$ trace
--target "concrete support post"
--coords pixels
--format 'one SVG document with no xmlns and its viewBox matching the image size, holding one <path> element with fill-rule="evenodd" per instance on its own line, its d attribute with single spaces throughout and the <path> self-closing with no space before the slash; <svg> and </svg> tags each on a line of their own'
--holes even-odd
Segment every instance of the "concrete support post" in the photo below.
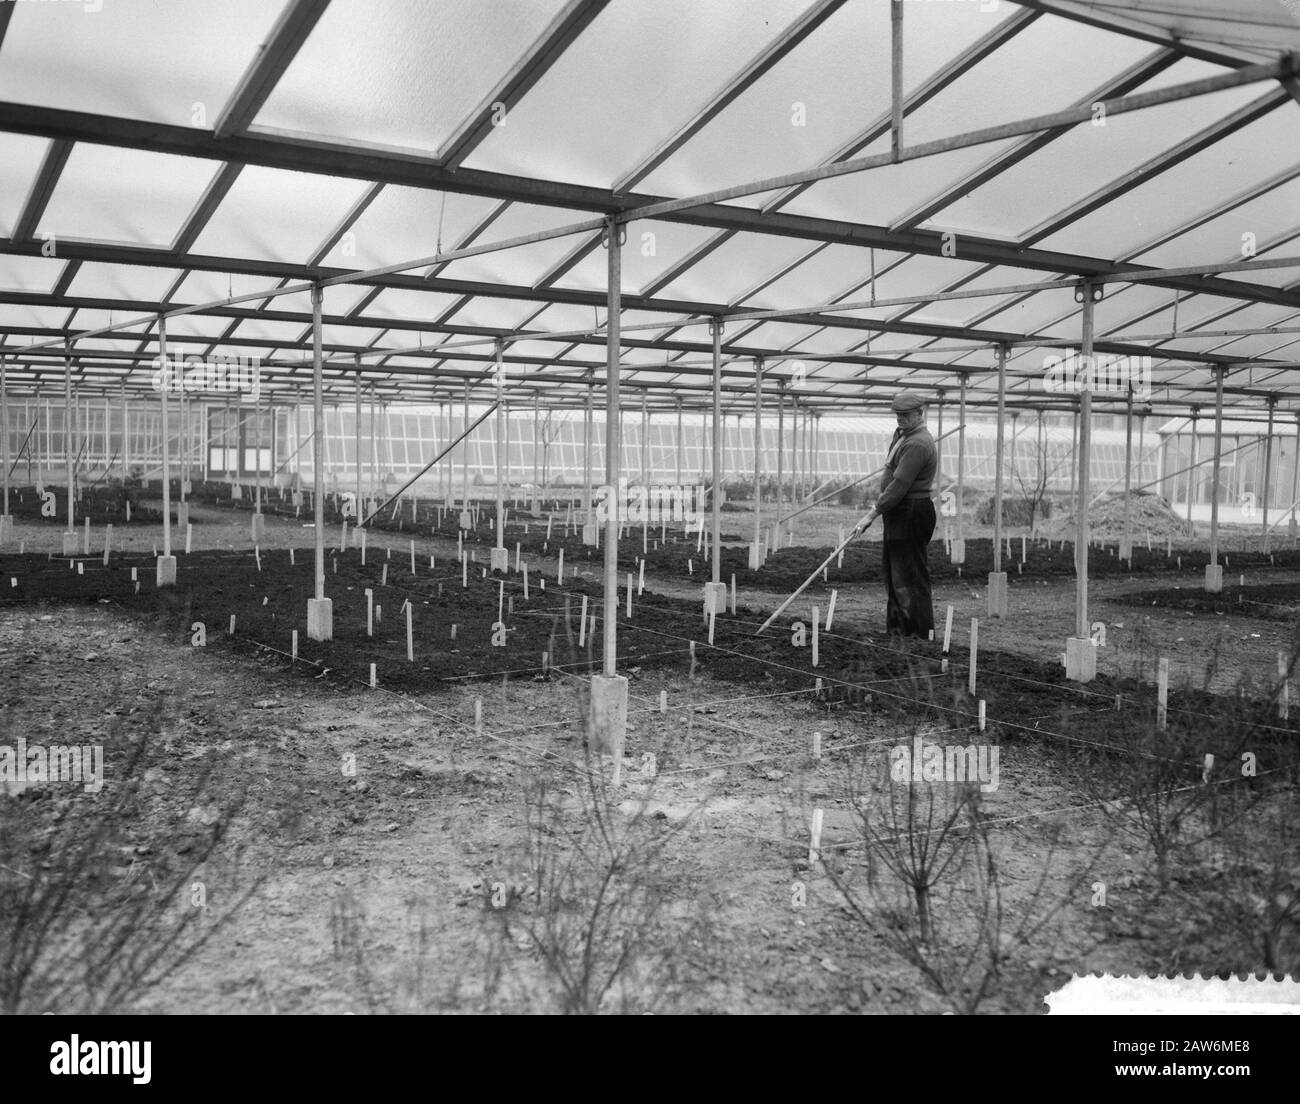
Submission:
<svg viewBox="0 0 1300 1104">
<path fill-rule="evenodd" d="M 63 535 L 62 550 L 64 555 L 75 555 L 77 551 L 77 536 L 75 530 L 75 494 L 73 406 L 71 376 L 70 341 L 64 353 L 64 380 L 65 386 L 64 437 L 67 488 L 66 495 L 67 528 Z"/>
<path fill-rule="evenodd" d="M 762 358 L 755 358 L 754 443 L 754 494 L 753 498 L 754 520 L 754 539 L 750 549 L 748 562 L 750 570 L 757 570 L 763 564 L 761 490 L 762 466 L 762 395 L 764 362 Z"/>
<path fill-rule="evenodd" d="M 1265 442 L 1262 487 L 1262 519 L 1261 526 L 1264 539 L 1263 552 L 1268 553 L 1269 535 L 1269 510 L 1271 490 L 1272 456 L 1276 399 L 1270 395 L 1267 401 L 1267 428 Z"/>
<path fill-rule="evenodd" d="M 964 528 L 963 524 L 964 504 L 965 438 L 967 389 L 968 385 L 967 375 L 963 373 L 960 380 L 957 474 L 956 521 L 955 527 L 956 535 L 951 539 L 950 561 L 955 565 L 965 564 Z"/>
<path fill-rule="evenodd" d="M 1221 479 L 1223 398 L 1226 369 L 1223 365 L 1217 365 L 1216 371 L 1215 423 L 1210 514 L 1210 563 L 1206 566 L 1205 591 L 1212 593 L 1221 593 L 1223 585 L 1223 568 L 1218 559 L 1218 526 Z"/>
<path fill-rule="evenodd" d="M 1130 382 L 1126 397 L 1125 432 L 1124 495 L 1122 534 L 1119 550 L 1119 559 L 1131 561 L 1132 555 L 1131 524 L 1132 437 L 1133 407 L 1133 390 Z"/>
<path fill-rule="evenodd" d="M 988 576 L 988 616 L 1005 620 L 1007 614 L 1007 574 L 1003 568 L 1002 555 L 1003 520 L 1002 516 L 1003 498 L 1003 459 L 1005 436 L 1006 361 L 1007 349 L 1006 344 L 1000 344 L 997 350 L 998 368 L 997 419 L 994 466 L 993 543 L 993 569 Z"/>
<path fill-rule="evenodd" d="M 711 613 L 719 615 L 726 611 L 726 586 L 721 579 L 721 499 L 724 474 L 723 465 L 723 426 L 721 408 L 721 344 L 722 322 L 716 317 L 711 321 L 713 371 L 712 376 L 711 437 L 712 450 L 711 465 L 711 479 L 713 490 L 711 505 L 711 565 L 710 582 L 706 584 L 704 594 L 704 614 L 706 621 Z"/>
<path fill-rule="evenodd" d="M 308 600 L 307 623 L 308 637 L 313 640 L 328 641 L 333 639 L 332 600 L 325 597 L 324 520 L 324 483 L 325 427 L 323 398 L 322 313 L 322 287 L 315 283 L 311 290 L 311 302 L 313 314 L 313 426 L 314 598 Z"/>
<path fill-rule="evenodd" d="M 168 397 L 175 374 L 168 365 L 167 352 L 166 319 L 159 315 L 159 361 L 162 366 L 162 375 L 160 392 L 162 481 L 163 497 L 163 553 L 156 560 L 156 587 L 161 588 L 174 586 L 176 582 L 176 560 L 171 548 L 171 507 L 170 474 L 169 421 Z"/>
<path fill-rule="evenodd" d="M 605 436 L 606 484 L 609 489 L 605 529 L 603 607 L 603 653 L 602 674 L 593 677 L 591 695 L 592 745 L 611 754 L 614 761 L 612 784 L 620 784 L 626 731 L 628 685 L 626 677 L 617 674 L 618 568 L 618 535 L 623 505 L 617 492 L 621 467 L 619 380 L 620 371 L 621 237 L 625 230 L 611 218 L 606 223 L 604 234 L 608 255 L 606 418 Z"/>
<path fill-rule="evenodd" d="M 593 386 L 589 381 L 586 391 L 584 430 L 584 478 L 582 540 L 584 545 L 590 547 L 598 543 L 597 525 L 593 512 L 593 481 L 592 474 L 594 441 Z"/>
<path fill-rule="evenodd" d="M 1199 458 L 1199 435 L 1198 430 L 1199 408 L 1194 406 L 1191 415 L 1190 465 L 1187 475 L 1187 519 L 1189 536 L 1195 536 L 1195 523 L 1193 519 L 1193 509 L 1196 493 L 1199 470 L 1198 464 Z"/>
<path fill-rule="evenodd" d="M 1076 577 L 1075 634 L 1067 640 L 1065 662 L 1067 680 L 1087 683 L 1096 677 L 1097 651 L 1091 637 L 1088 609 L 1088 511 L 1090 480 L 1091 387 L 1084 387 L 1080 394 L 1078 412 L 1078 433 L 1076 523 Z M 1076 292 L 1076 298 L 1082 302 L 1082 332 L 1081 357 L 1084 364 L 1091 364 L 1093 354 L 1094 302 L 1101 297 L 1102 287 L 1085 281 Z"/>
<path fill-rule="evenodd" d="M 496 538 L 495 545 L 490 554 L 490 569 L 494 572 L 508 573 L 509 567 L 509 553 L 504 541 L 506 440 L 508 416 L 504 399 L 504 377 L 503 344 L 499 339 L 494 342 L 497 414 L 496 419 L 494 481 L 496 489 L 496 516 L 494 527 Z"/>
</svg>

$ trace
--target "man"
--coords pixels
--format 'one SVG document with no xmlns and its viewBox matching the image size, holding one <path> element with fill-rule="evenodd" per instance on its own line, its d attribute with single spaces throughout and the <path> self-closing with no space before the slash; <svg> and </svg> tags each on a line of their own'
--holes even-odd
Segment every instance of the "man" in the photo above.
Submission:
<svg viewBox="0 0 1300 1104">
<path fill-rule="evenodd" d="M 888 632 L 927 638 L 934 627 L 927 549 L 936 527 L 936 516 L 931 494 L 937 466 L 937 445 L 924 424 L 924 399 L 904 391 L 890 403 L 899 425 L 892 439 L 885 466 L 881 493 L 866 519 L 853 530 L 856 537 L 879 516 L 884 518 L 882 567 L 888 595 L 886 628 Z"/>
</svg>

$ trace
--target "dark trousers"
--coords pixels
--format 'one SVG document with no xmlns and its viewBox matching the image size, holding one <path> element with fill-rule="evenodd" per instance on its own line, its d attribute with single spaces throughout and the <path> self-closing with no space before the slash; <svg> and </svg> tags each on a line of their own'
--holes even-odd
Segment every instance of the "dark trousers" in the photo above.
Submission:
<svg viewBox="0 0 1300 1104">
<path fill-rule="evenodd" d="M 926 638 L 934 627 L 930 577 L 926 552 L 936 526 L 936 515 L 933 503 L 929 498 L 905 499 L 884 516 L 883 573 L 887 590 L 887 631 Z"/>
</svg>

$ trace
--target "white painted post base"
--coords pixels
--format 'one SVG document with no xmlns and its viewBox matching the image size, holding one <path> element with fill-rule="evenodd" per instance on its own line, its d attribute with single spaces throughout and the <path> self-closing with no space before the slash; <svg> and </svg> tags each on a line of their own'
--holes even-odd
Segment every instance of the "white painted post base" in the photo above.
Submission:
<svg viewBox="0 0 1300 1104">
<path fill-rule="evenodd" d="M 1067 680 L 1085 683 L 1093 681 L 1097 674 L 1097 648 L 1091 638 L 1067 638 L 1064 662 Z"/>
<path fill-rule="evenodd" d="M 591 685 L 591 705 L 589 717 L 588 742 L 590 752 L 614 755 L 616 764 L 616 775 L 620 773 L 621 759 L 625 745 L 628 705 L 628 678 L 620 675 L 593 675 Z"/>
<path fill-rule="evenodd" d="M 752 543 L 748 547 L 748 566 L 750 570 L 756 570 L 762 565 L 762 549 L 760 544 Z"/>
<path fill-rule="evenodd" d="M 950 559 L 950 563 L 955 565 L 964 564 L 966 559 L 964 538 L 954 538 L 951 540 Z"/>
<path fill-rule="evenodd" d="M 1206 565 L 1204 589 L 1208 593 L 1221 593 L 1223 589 L 1223 564 L 1210 564 Z"/>
<path fill-rule="evenodd" d="M 494 548 L 490 549 L 490 571 L 495 572 L 499 571 L 504 574 L 509 572 L 510 564 L 510 554 L 508 548 Z"/>
<path fill-rule="evenodd" d="M 156 587 L 161 588 L 170 587 L 176 585 L 177 571 L 177 561 L 175 555 L 169 556 L 157 556 L 156 565 Z"/>
<path fill-rule="evenodd" d="M 330 641 L 333 637 L 332 612 L 332 600 L 328 598 L 308 599 L 307 626 L 307 632 L 309 639 L 320 641 Z"/>
<path fill-rule="evenodd" d="M 70 531 L 62 534 L 62 554 L 65 556 L 76 556 L 79 552 L 79 539 L 78 534 L 74 531 Z"/>
<path fill-rule="evenodd" d="M 707 622 L 711 613 L 718 617 L 726 614 L 727 602 L 727 585 L 722 582 L 714 583 L 704 583 L 703 619 Z"/>
<path fill-rule="evenodd" d="M 587 523 L 582 526 L 582 541 L 585 546 L 595 546 L 597 543 L 597 536 L 598 528 L 595 523 Z"/>
<path fill-rule="evenodd" d="M 472 516 L 470 512 L 466 510 L 462 510 L 459 515 L 459 529 L 468 531 L 473 527 L 472 520 Z"/>
<path fill-rule="evenodd" d="M 988 616 L 1003 619 L 1007 617 L 1008 609 L 1007 572 L 989 572 L 988 577 Z"/>
<path fill-rule="evenodd" d="M 1119 543 L 1117 554 L 1118 559 L 1124 561 L 1128 561 L 1132 559 L 1132 540 L 1126 541 L 1121 539 Z"/>
<path fill-rule="evenodd" d="M 291 497 L 291 504 L 297 509 L 303 507 L 303 495 L 301 491 L 293 491 Z"/>
<path fill-rule="evenodd" d="M 251 539 L 256 544 L 260 544 L 265 538 L 265 516 L 260 513 L 253 513 L 251 520 Z"/>
<path fill-rule="evenodd" d="M 183 529 L 186 525 L 190 523 L 190 511 L 188 502 L 176 502 L 176 524 L 178 528 Z"/>
</svg>

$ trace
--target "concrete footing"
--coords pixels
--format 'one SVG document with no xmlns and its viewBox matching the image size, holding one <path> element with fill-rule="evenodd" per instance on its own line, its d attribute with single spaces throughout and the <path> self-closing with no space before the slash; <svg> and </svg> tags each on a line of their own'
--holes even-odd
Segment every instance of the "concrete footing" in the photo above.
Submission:
<svg viewBox="0 0 1300 1104">
<path fill-rule="evenodd" d="M 158 588 L 170 587 L 176 585 L 177 571 L 177 561 L 175 556 L 162 555 L 156 558 L 156 584 Z"/>
<path fill-rule="evenodd" d="M 711 582 L 704 584 L 703 618 L 707 622 L 711 613 L 720 616 L 726 614 L 727 602 L 727 585 L 722 582 L 715 583 Z"/>
<path fill-rule="evenodd" d="M 582 526 L 582 541 L 585 546 L 595 546 L 597 543 L 597 535 L 598 529 L 596 523 L 587 523 Z"/>
<path fill-rule="evenodd" d="M 251 538 L 255 544 L 260 544 L 265 538 L 265 516 L 260 513 L 253 513 L 251 520 Z"/>
<path fill-rule="evenodd" d="M 461 530 L 468 530 L 472 528 L 472 514 L 468 511 L 462 510 L 459 515 L 459 520 L 458 525 Z"/>
<path fill-rule="evenodd" d="M 510 565 L 510 553 L 507 548 L 494 548 L 490 549 L 490 571 L 497 572 L 508 573 Z"/>
<path fill-rule="evenodd" d="M 762 544 L 752 543 L 748 547 L 748 566 L 750 570 L 756 570 L 762 566 Z"/>
<path fill-rule="evenodd" d="M 193 490 L 192 482 L 187 480 L 181 483 L 181 493 L 188 497 L 192 494 Z"/>
<path fill-rule="evenodd" d="M 1067 638 L 1064 662 L 1067 680 L 1086 683 L 1093 681 L 1097 673 L 1097 648 L 1090 638 L 1072 638 Z"/>
<path fill-rule="evenodd" d="M 62 533 L 62 554 L 65 556 L 75 556 L 80 553 L 79 540 L 78 534 L 74 531 L 70 531 Z"/>
<path fill-rule="evenodd" d="M 989 572 L 988 577 L 988 617 L 1005 619 L 1008 613 L 1007 572 Z"/>
<path fill-rule="evenodd" d="M 303 494 L 299 491 L 294 491 L 291 496 L 291 504 L 296 508 L 301 508 L 303 505 Z"/>
<path fill-rule="evenodd" d="M 183 529 L 186 525 L 190 523 L 190 510 L 188 502 L 178 502 L 176 505 L 176 523 L 179 529 Z"/>
<path fill-rule="evenodd" d="M 330 641 L 333 637 L 332 600 L 328 598 L 308 599 L 307 626 L 307 634 L 310 639 L 320 641 Z"/>
<path fill-rule="evenodd" d="M 966 560 L 964 538 L 954 538 L 951 540 L 950 561 L 953 564 L 964 564 Z"/>
<path fill-rule="evenodd" d="M 1207 593 L 1220 593 L 1223 589 L 1223 565 L 1219 564 L 1206 564 L 1204 588 Z"/>
<path fill-rule="evenodd" d="M 1132 540 L 1125 541 L 1121 539 L 1118 546 L 1117 556 L 1118 560 L 1127 561 L 1132 559 Z"/>
<path fill-rule="evenodd" d="M 628 678 L 620 675 L 593 675 L 591 685 L 591 705 L 589 717 L 588 742 L 590 750 L 594 753 L 610 754 L 620 761 L 625 745 L 628 705 Z"/>
</svg>

